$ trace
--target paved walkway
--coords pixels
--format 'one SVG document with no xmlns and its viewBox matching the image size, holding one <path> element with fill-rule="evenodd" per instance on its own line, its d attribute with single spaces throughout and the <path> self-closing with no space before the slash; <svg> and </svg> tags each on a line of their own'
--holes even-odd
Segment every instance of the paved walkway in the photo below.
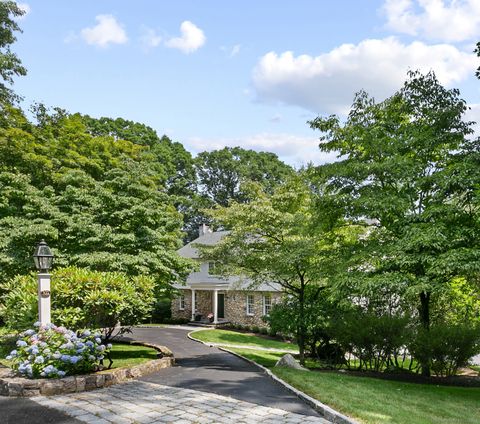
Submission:
<svg viewBox="0 0 480 424">
<path fill-rule="evenodd" d="M 81 422 L 98 424 L 165 423 L 187 424 L 192 423 L 232 423 L 259 423 L 278 424 L 284 423 L 293 424 L 308 423 L 329 424 L 326 420 L 313 416 L 307 416 L 286 411 L 281 409 L 262 406 L 215 394 L 137 381 L 133 381 L 106 389 L 78 394 L 62 396 L 34 398 L 40 405 L 62 411 L 74 417 Z"/>
<path fill-rule="evenodd" d="M 186 328 L 137 328 L 129 337 L 136 340 L 147 341 L 168 346 L 173 350 L 178 366 L 165 369 L 137 380 L 100 390 L 66 395 L 26 399 L 0 400 L 0 422 L 16 424 L 53 423 L 71 424 L 83 422 L 103 424 L 108 423 L 174 423 L 178 424 L 201 423 L 310 423 L 328 424 L 316 412 L 280 385 L 274 382 L 252 365 L 230 354 L 188 339 Z M 22 403 L 30 408 L 28 414 L 23 413 Z"/>
</svg>

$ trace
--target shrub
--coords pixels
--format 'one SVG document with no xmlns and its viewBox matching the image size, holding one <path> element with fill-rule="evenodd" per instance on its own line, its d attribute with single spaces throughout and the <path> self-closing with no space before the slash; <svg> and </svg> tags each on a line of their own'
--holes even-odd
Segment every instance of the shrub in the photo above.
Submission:
<svg viewBox="0 0 480 424">
<path fill-rule="evenodd" d="M 261 327 L 259 330 L 260 333 L 266 335 L 268 334 L 268 328 L 264 327 Z"/>
<path fill-rule="evenodd" d="M 432 326 L 429 330 L 422 328 L 418 329 L 413 339 L 408 348 L 414 358 L 420 363 L 428 364 L 432 371 L 438 376 L 448 376 L 455 375 L 459 368 L 467 364 L 469 359 L 479 353 L 480 349 L 480 329 L 478 326 L 464 325 L 448 325 L 445 324 Z"/>
<path fill-rule="evenodd" d="M 16 344 L 17 348 L 11 352 L 7 359 L 13 362 L 12 368 L 24 377 L 33 378 L 55 378 L 98 370 L 99 363 L 110 350 L 112 345 L 101 345 L 100 333 L 93 333 L 89 330 L 84 330 L 78 337 L 74 332 L 63 327 L 57 327 L 52 324 L 40 327 L 37 331 L 30 329 L 20 334 Z"/>
<path fill-rule="evenodd" d="M 150 323 L 165 323 L 166 320 L 171 319 L 171 297 L 163 297 L 156 300 L 153 306 L 150 319 Z"/>
<path fill-rule="evenodd" d="M 251 328 L 251 331 L 254 333 L 259 333 L 260 330 L 258 326 L 254 325 L 256 326 L 252 326 Z"/>
<path fill-rule="evenodd" d="M 409 318 L 387 315 L 377 316 L 373 313 L 357 310 L 344 315 L 341 319 L 335 321 L 330 330 L 330 335 L 336 342 L 334 349 L 325 353 L 332 353 L 338 357 L 339 353 L 346 352 L 350 355 L 347 362 L 348 368 L 367 369 L 378 371 L 386 367 L 390 368 L 401 367 L 399 359 L 409 338 L 409 332 L 408 328 Z"/>
<path fill-rule="evenodd" d="M 140 323 L 149 315 L 154 299 L 154 281 L 149 277 L 142 276 L 130 277 L 120 273 L 99 272 L 73 267 L 56 270 L 53 274 L 51 283 L 52 299 L 52 321 L 60 325 L 77 330 L 83 328 L 102 328 L 104 341 L 111 338 L 117 325 L 128 326 Z M 4 319 L 9 327 L 16 330 L 26 330 L 37 318 L 37 277 L 35 273 L 24 276 L 18 276 L 2 285 L 5 293 L 2 300 L 4 307 Z M 124 332 L 125 328 L 117 331 Z"/>
</svg>

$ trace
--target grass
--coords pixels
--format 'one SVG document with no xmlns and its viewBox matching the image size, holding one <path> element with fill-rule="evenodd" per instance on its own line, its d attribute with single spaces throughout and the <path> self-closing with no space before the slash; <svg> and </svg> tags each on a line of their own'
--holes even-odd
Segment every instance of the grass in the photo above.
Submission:
<svg viewBox="0 0 480 424">
<path fill-rule="evenodd" d="M 440 386 L 399 382 L 363 377 L 352 376 L 331 372 L 300 371 L 284 368 L 273 368 L 273 372 L 285 381 L 340 412 L 358 419 L 363 423 L 374 424 L 478 424 L 480 420 L 480 388 L 471 388 Z"/>
<path fill-rule="evenodd" d="M 284 354 L 284 353 L 277 352 L 259 351 L 251 349 L 232 348 L 228 348 L 228 349 L 245 357 L 256 362 L 257 363 L 264 366 L 268 368 L 274 367 L 276 363 Z"/>
<path fill-rule="evenodd" d="M 195 338 L 205 342 L 209 342 L 224 345 L 238 345 L 251 346 L 263 348 L 270 348 L 281 349 L 287 351 L 298 351 L 298 346 L 294 344 L 268 339 L 253 335 L 226 330 L 217 330 L 200 330 L 196 331 L 191 335 Z"/>
<path fill-rule="evenodd" d="M 478 424 L 480 420 L 480 388 L 471 388 L 440 386 L 392 381 L 366 377 L 361 377 L 332 372 L 303 371 L 274 366 L 282 353 L 229 348 L 243 356 L 271 369 L 273 373 L 295 387 L 338 411 L 366 424 Z"/>
<path fill-rule="evenodd" d="M 111 352 L 111 358 L 113 361 L 112 368 L 116 368 L 129 367 L 136 365 L 138 365 L 151 360 L 157 359 L 157 351 L 151 348 L 143 346 L 123 344 L 118 343 L 113 345 Z M 105 365 L 108 365 L 108 361 L 109 360 L 105 361 Z"/>
</svg>

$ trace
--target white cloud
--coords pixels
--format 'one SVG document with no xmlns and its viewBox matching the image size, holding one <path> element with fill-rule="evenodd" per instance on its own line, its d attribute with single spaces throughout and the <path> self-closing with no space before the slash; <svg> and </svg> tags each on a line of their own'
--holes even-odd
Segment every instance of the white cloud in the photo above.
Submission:
<svg viewBox="0 0 480 424">
<path fill-rule="evenodd" d="M 193 52 L 203 46 L 206 42 L 206 38 L 203 31 L 190 21 L 185 21 L 180 25 L 181 36 L 177 37 L 171 38 L 165 42 L 165 45 L 170 48 L 180 49 L 183 53 L 187 54 Z"/>
<path fill-rule="evenodd" d="M 337 155 L 330 153 L 323 153 L 318 149 L 319 140 L 316 136 L 306 137 L 282 133 L 277 134 L 271 133 L 260 133 L 249 136 L 236 138 L 221 138 L 215 139 L 195 137 L 188 139 L 185 144 L 189 150 L 195 153 L 214 150 L 221 149 L 227 146 L 232 147 L 239 146 L 246 149 L 251 149 L 257 151 L 264 151 L 276 153 L 281 160 L 293 166 L 299 167 L 308 163 L 321 164 L 334 161 Z"/>
<path fill-rule="evenodd" d="M 413 35 L 420 35 L 429 39 L 451 42 L 457 42 L 475 39 L 480 35 L 480 0 L 386 0 L 382 8 L 387 18 L 387 28 L 402 33 Z"/>
<path fill-rule="evenodd" d="M 473 131 L 475 132 L 471 135 L 474 137 L 480 137 L 480 104 L 469 104 L 469 110 L 465 113 L 464 120 L 467 121 L 471 121 L 475 122 L 472 126 Z"/>
<path fill-rule="evenodd" d="M 427 45 L 421 42 L 414 42 L 405 46 L 393 36 L 382 40 L 371 39 L 362 41 L 358 45 L 344 44 L 327 53 L 315 57 L 307 55 L 294 56 L 292 52 L 287 51 L 279 55 L 274 52 L 268 53 L 261 58 L 253 72 L 253 84 L 259 101 L 289 104 L 299 106 L 316 113 L 332 113 L 345 114 L 349 109 L 355 93 L 363 89 L 380 100 L 394 93 L 403 84 L 408 69 L 424 71 L 434 70 L 441 83 L 447 85 L 458 82 L 472 75 L 478 65 L 476 57 L 472 54 L 463 52 L 453 46 L 445 44 Z"/>
<path fill-rule="evenodd" d="M 31 11 L 31 8 L 29 4 L 25 3 L 17 3 L 17 6 L 26 13 L 23 14 L 23 15 L 17 18 L 18 19 L 20 20 L 25 18 Z"/>
<path fill-rule="evenodd" d="M 232 48 L 229 55 L 230 57 L 234 57 L 234 56 L 238 55 L 241 49 L 241 45 L 239 44 L 237 44 L 232 47 Z"/>
<path fill-rule="evenodd" d="M 93 27 L 88 27 L 81 30 L 81 36 L 88 44 L 102 47 L 106 47 L 110 44 L 125 44 L 128 40 L 127 34 L 121 24 L 111 15 L 97 15 L 94 19 L 99 23 Z"/>
<path fill-rule="evenodd" d="M 143 30 L 143 34 L 140 39 L 141 39 L 142 44 L 148 48 L 151 48 L 158 47 L 162 41 L 162 36 L 158 35 L 156 31 L 154 29 L 148 28 L 145 27 Z"/>
</svg>

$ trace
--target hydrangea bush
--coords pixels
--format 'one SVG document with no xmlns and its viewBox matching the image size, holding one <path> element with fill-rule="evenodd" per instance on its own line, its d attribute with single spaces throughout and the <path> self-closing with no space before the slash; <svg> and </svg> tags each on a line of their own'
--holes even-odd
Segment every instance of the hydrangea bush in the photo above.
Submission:
<svg viewBox="0 0 480 424">
<path fill-rule="evenodd" d="M 92 372 L 97 370 L 100 362 L 111 349 L 111 344 L 103 345 L 100 333 L 87 330 L 80 331 L 78 335 L 74 332 L 63 327 L 58 327 L 52 324 L 40 327 L 40 323 L 35 323 L 36 329 L 29 329 L 20 334 L 16 344 L 17 348 L 5 358 L 12 361 L 12 368 L 24 377 L 33 378 L 57 378 L 75 374 Z"/>
</svg>

